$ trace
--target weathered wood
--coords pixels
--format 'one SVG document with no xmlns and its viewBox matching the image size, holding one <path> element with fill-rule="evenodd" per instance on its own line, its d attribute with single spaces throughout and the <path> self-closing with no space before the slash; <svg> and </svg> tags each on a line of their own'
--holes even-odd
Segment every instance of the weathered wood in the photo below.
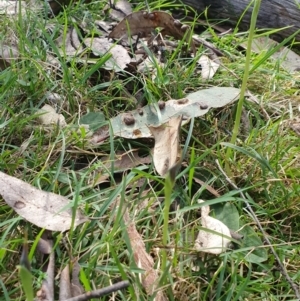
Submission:
<svg viewBox="0 0 300 301">
<path fill-rule="evenodd" d="M 300 29 L 300 0 L 262 0 L 260 10 L 257 21 L 257 28 L 282 28 L 288 26 L 293 26 L 281 31 L 273 36 L 275 40 L 281 40 L 291 35 Z M 182 2 L 196 8 L 198 12 L 201 12 L 208 8 L 208 16 L 212 19 L 228 19 L 229 24 L 235 25 L 251 1 L 249 0 L 182 0 Z M 240 29 L 245 30 L 249 28 L 252 10 L 252 6 L 245 14 L 240 24 Z M 298 34 L 295 39 L 300 42 L 300 34 Z"/>
</svg>

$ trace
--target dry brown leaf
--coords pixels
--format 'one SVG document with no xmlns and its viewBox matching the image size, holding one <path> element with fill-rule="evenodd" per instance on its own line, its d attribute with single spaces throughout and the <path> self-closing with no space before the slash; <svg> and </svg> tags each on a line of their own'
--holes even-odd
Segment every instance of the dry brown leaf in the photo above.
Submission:
<svg viewBox="0 0 300 301">
<path fill-rule="evenodd" d="M 62 301 L 66 300 L 72 297 L 71 289 L 70 272 L 69 264 L 67 264 L 60 274 L 60 285 L 59 296 L 59 300 Z"/>
<path fill-rule="evenodd" d="M 149 126 L 149 129 L 154 137 L 155 141 L 153 159 L 156 170 L 161 176 L 164 176 L 173 165 L 180 159 L 179 136 L 180 128 L 182 119 L 181 115 L 172 118 L 167 122 L 157 127 Z"/>
<path fill-rule="evenodd" d="M 138 150 L 133 150 L 128 152 L 117 151 L 115 156 L 114 159 L 114 171 L 115 173 L 122 172 L 143 164 L 149 164 L 153 161 L 150 155 L 145 157 L 140 157 L 138 154 Z M 102 174 L 97 174 L 94 178 L 94 180 L 93 185 L 97 185 L 106 182 L 110 177 L 109 170 L 111 170 L 111 166 L 112 164 L 110 158 L 110 156 L 106 156 L 101 158 L 103 165 L 98 171 L 98 172 Z"/>
<path fill-rule="evenodd" d="M 49 232 L 45 231 L 42 236 L 38 244 L 38 250 L 41 254 L 46 255 L 50 255 L 44 260 L 43 265 L 43 269 L 46 273 L 45 272 L 46 277 L 43 281 L 40 289 L 36 294 L 36 301 L 53 301 L 54 299 L 54 287 L 55 265 L 55 253 L 53 250 L 53 240 L 49 238 L 48 239 Z"/>
<path fill-rule="evenodd" d="M 154 268 L 154 260 L 146 251 L 145 245 L 141 236 L 136 229 L 135 224 L 130 217 L 128 211 L 126 210 L 123 216 L 125 224 L 127 224 L 127 230 L 132 250 L 133 250 L 135 263 L 137 264 L 137 266 L 146 271 L 142 275 L 142 284 L 145 289 L 147 294 L 151 296 L 155 291 L 158 285 L 158 279 L 159 279 L 157 271 Z M 157 292 L 155 300 L 158 301 L 168 301 L 162 291 Z"/>
<path fill-rule="evenodd" d="M 69 205 L 71 201 L 64 197 L 53 193 L 42 191 L 23 181 L 4 173 L 0 172 L 0 195 L 7 204 L 11 207 L 21 216 L 30 222 L 38 226 L 39 227 L 54 231 L 65 231 L 70 229 L 72 221 L 72 210 Z M 88 220 L 87 218 L 83 216 L 79 210 L 77 210 L 74 222 L 74 227 Z"/>
<path fill-rule="evenodd" d="M 79 280 L 80 266 L 78 263 L 77 259 L 73 264 L 72 273 L 71 285 L 71 289 L 72 297 L 75 297 L 80 295 L 84 293 L 84 289 L 81 284 Z"/>
<path fill-rule="evenodd" d="M 114 171 L 117 172 L 122 172 L 130 169 L 143 164 L 147 164 L 151 163 L 152 159 L 151 156 L 141 157 L 138 154 L 138 150 L 132 150 L 127 152 L 117 151 L 115 156 L 114 159 Z M 101 158 L 101 161 L 106 162 L 104 166 L 109 169 L 111 168 L 111 163 L 108 155 L 105 157 Z"/>
<path fill-rule="evenodd" d="M 185 38 L 185 41 L 193 43 L 191 36 L 191 29 L 188 25 L 183 25 L 179 20 L 175 20 L 171 15 L 165 12 L 160 11 L 156 11 L 149 13 L 145 11 L 139 11 L 128 15 L 115 27 L 109 35 L 109 38 L 116 38 L 114 39 L 124 38 L 130 36 L 139 35 L 140 38 L 145 37 L 149 35 L 157 28 L 162 28 L 161 35 L 167 35 L 172 36 L 176 39 L 180 40 Z"/>
</svg>

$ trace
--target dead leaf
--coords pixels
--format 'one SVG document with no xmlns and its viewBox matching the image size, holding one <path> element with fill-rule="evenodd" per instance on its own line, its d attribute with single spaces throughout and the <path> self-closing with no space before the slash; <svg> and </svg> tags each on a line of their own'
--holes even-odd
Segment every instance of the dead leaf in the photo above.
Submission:
<svg viewBox="0 0 300 301">
<path fill-rule="evenodd" d="M 84 41 L 87 47 L 91 49 L 95 56 L 102 56 L 107 53 L 110 53 L 112 57 L 107 61 L 105 63 L 105 68 L 107 69 L 111 69 L 122 70 L 126 68 L 127 64 L 129 64 L 131 60 L 127 50 L 122 46 L 109 42 L 107 38 L 86 38 Z"/>
<path fill-rule="evenodd" d="M 60 285 L 59 296 L 59 300 L 62 301 L 66 300 L 72 297 L 71 289 L 70 272 L 69 264 L 68 263 L 62 271 L 60 277 Z"/>
<path fill-rule="evenodd" d="M 201 65 L 201 75 L 203 79 L 211 79 L 217 71 L 220 65 L 213 61 L 207 56 L 205 55 L 201 55 L 198 61 L 198 64 Z"/>
<path fill-rule="evenodd" d="M 56 43 L 62 56 L 70 56 L 72 57 L 76 55 L 80 55 L 83 51 L 82 43 L 81 43 L 76 30 L 74 27 L 70 27 L 66 34 L 62 34 L 57 38 Z"/>
<path fill-rule="evenodd" d="M 23 181 L 4 173 L 0 172 L 0 194 L 4 201 L 11 207 L 21 216 L 30 222 L 38 226 L 39 227 L 54 231 L 66 231 L 70 229 L 72 221 L 72 210 L 70 206 L 71 201 L 64 197 L 53 193 L 42 191 Z M 88 219 L 81 214 L 78 209 L 76 215 L 74 222 L 74 227 L 78 226 L 78 225 L 87 221 Z"/>
<path fill-rule="evenodd" d="M 38 119 L 42 125 L 48 126 L 51 125 L 57 125 L 61 127 L 65 127 L 67 124 L 63 115 L 61 114 L 56 113 L 56 110 L 52 107 L 51 106 L 46 104 L 42 108 L 37 111 L 37 114 L 41 114 L 38 118 Z"/>
<path fill-rule="evenodd" d="M 112 4 L 113 2 L 115 6 L 111 8 L 109 12 L 110 16 L 113 20 L 120 21 L 127 15 L 132 13 L 132 7 L 130 3 L 126 0 L 119 0 L 114 3 L 114 1 L 115 0 L 112 0 Z"/>
<path fill-rule="evenodd" d="M 122 172 L 143 164 L 147 164 L 151 163 L 152 159 L 151 156 L 141 157 L 138 154 L 138 150 L 130 150 L 132 151 L 125 152 L 117 151 L 114 158 L 114 171 L 117 172 Z M 109 156 L 108 156 L 101 158 L 101 161 L 104 162 L 104 166 L 108 169 L 112 168 L 111 167 L 111 164 Z"/>
<path fill-rule="evenodd" d="M 154 268 L 154 260 L 146 251 L 145 245 L 141 236 L 136 229 L 135 224 L 129 215 L 129 214 L 126 208 L 123 216 L 125 224 L 127 224 L 127 230 L 132 250 L 133 250 L 134 259 L 137 266 L 146 271 L 141 275 L 142 280 L 142 284 L 146 291 L 149 296 L 150 296 L 154 293 L 158 286 L 158 281 L 159 279 L 157 271 Z M 167 301 L 166 297 L 162 291 L 158 291 L 155 300 L 158 301 Z"/>
<path fill-rule="evenodd" d="M 50 301 L 54 300 L 54 288 L 55 266 L 55 253 L 53 249 L 53 242 L 52 238 L 47 237 L 51 234 L 49 231 L 45 231 L 42 236 L 38 244 L 38 248 L 37 248 L 40 253 L 44 255 L 48 255 L 44 258 L 42 266 L 43 266 L 42 270 L 44 271 L 46 276 L 42 283 L 41 287 L 38 292 L 37 290 L 36 296 L 36 300 L 39 301 Z"/>
<path fill-rule="evenodd" d="M 75 297 L 80 295 L 84 293 L 84 290 L 79 280 L 80 269 L 80 265 L 78 264 L 78 260 L 77 260 L 73 263 L 72 274 L 71 285 L 71 289 L 72 297 Z"/>
<path fill-rule="evenodd" d="M 5 1 L 0 1 L 0 15 L 17 15 L 21 12 L 22 15 L 25 14 L 26 10 L 26 2 L 24 1 L 13 1 L 7 0 Z"/>
<path fill-rule="evenodd" d="M 165 12 L 159 11 L 155 11 L 149 13 L 145 11 L 140 11 L 127 15 L 112 31 L 108 37 L 116 39 L 125 38 L 131 36 L 138 35 L 140 38 L 149 36 L 156 28 L 162 28 L 161 35 L 168 35 L 173 37 L 176 39 L 181 40 L 185 37 L 185 41 L 193 43 L 191 35 L 191 28 L 187 25 L 182 24 L 179 20 L 175 20 L 171 15 Z"/>
<path fill-rule="evenodd" d="M 16 61 L 19 57 L 19 52 L 16 46 L 10 45 L 12 46 L 5 45 L 1 45 L 0 43 L 0 71 L 1 69 L 3 70 L 10 66 L 12 61 L 14 60 Z"/>
<path fill-rule="evenodd" d="M 154 137 L 155 141 L 154 151 L 153 158 L 155 168 L 158 173 L 163 177 L 173 165 L 180 159 L 179 136 L 180 129 L 181 125 L 182 116 L 180 115 L 172 118 L 167 122 L 157 127 L 149 126 L 149 129 Z"/>
<path fill-rule="evenodd" d="M 146 138 L 154 137 L 148 127 L 151 126 L 156 127 L 169 121 L 170 118 L 182 115 L 182 125 L 187 123 L 193 117 L 201 116 L 207 113 L 210 108 L 215 108 L 222 107 L 236 100 L 240 92 L 240 89 L 228 87 L 213 87 L 213 88 L 201 90 L 190 94 L 185 98 L 177 100 L 172 99 L 166 102 L 161 102 L 165 105 L 163 107 L 159 104 L 155 105 L 148 105 L 142 108 L 129 112 L 120 114 L 110 120 L 113 129 L 114 135 L 129 139 Z"/>
<path fill-rule="evenodd" d="M 291 48 L 285 47 L 281 47 L 278 51 L 274 53 L 271 57 L 272 58 L 280 61 L 280 66 L 284 69 L 290 72 L 299 71 L 300 69 L 300 56 L 290 49 Z M 252 43 L 252 51 L 253 51 L 260 54 L 261 53 L 265 52 L 265 53 L 271 49 L 277 46 L 279 43 L 266 36 L 262 36 L 264 37 L 259 37 L 254 39 Z M 247 44 L 246 42 L 240 45 L 246 49 L 247 49 Z"/>
<path fill-rule="evenodd" d="M 197 251 L 209 253 L 214 254 L 220 254 L 226 251 L 226 249 L 231 240 L 226 237 L 232 237 L 229 228 L 225 224 L 218 220 L 214 218 L 209 216 L 210 206 L 201 206 L 201 224 L 205 229 L 201 229 L 195 242 L 195 248 Z M 203 203 L 203 200 L 199 200 L 198 203 Z M 213 234 L 211 231 L 218 232 Z"/>
</svg>

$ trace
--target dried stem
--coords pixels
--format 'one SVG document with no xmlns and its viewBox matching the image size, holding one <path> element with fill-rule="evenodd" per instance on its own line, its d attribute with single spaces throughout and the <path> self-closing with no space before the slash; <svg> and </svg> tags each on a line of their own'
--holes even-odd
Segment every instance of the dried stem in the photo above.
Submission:
<svg viewBox="0 0 300 301">
<path fill-rule="evenodd" d="M 97 290 L 92 291 L 66 300 L 64 301 L 85 301 L 89 300 L 93 298 L 98 298 L 112 293 L 117 291 L 128 287 L 129 285 L 129 281 L 122 281 L 117 283 L 116 283 L 108 287 L 107 287 Z"/>
</svg>

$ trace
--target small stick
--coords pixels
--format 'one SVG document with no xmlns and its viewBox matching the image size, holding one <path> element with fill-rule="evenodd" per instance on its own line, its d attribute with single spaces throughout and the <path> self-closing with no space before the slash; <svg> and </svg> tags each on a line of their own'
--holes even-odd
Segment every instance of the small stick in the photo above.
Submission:
<svg viewBox="0 0 300 301">
<path fill-rule="evenodd" d="M 110 294 L 117 291 L 128 287 L 129 285 L 129 281 L 122 281 L 111 285 L 111 286 L 96 290 L 71 298 L 63 301 L 85 301 L 89 300 L 93 298 L 98 298 L 108 294 Z"/>
<path fill-rule="evenodd" d="M 241 197 L 244 199 L 246 206 L 248 210 L 252 216 L 253 220 L 255 221 L 261 232 L 263 236 L 275 258 L 279 266 L 281 272 L 288 282 L 293 290 L 298 300 L 300 300 L 300 294 L 299 290 L 297 286 L 293 281 L 287 272 L 284 266 L 281 262 L 280 259 L 272 245 L 263 228 L 260 222 L 256 216 L 251 206 L 247 200 L 243 192 L 240 192 Z M 219 169 L 224 176 L 227 181 L 234 189 L 239 190 L 239 189 L 236 185 L 227 175 L 220 165 L 219 161 L 217 160 L 216 159 L 216 163 Z"/>
</svg>

